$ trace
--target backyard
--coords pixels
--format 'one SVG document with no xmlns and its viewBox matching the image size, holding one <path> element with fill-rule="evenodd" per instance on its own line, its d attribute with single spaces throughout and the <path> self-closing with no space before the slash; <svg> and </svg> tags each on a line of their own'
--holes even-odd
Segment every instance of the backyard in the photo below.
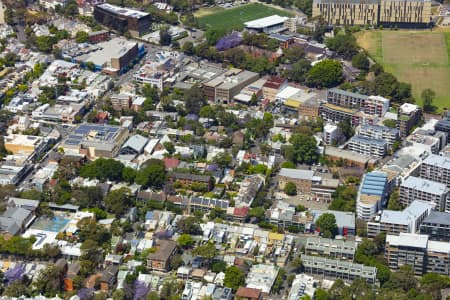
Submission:
<svg viewBox="0 0 450 300">
<path fill-rule="evenodd" d="M 384 67 L 385 71 L 392 73 L 401 81 L 407 82 L 412 84 L 413 95 L 416 99 L 418 104 L 421 104 L 420 94 L 425 88 L 430 88 L 436 92 L 436 97 L 433 104 L 437 107 L 439 111 L 446 107 L 450 107 L 450 83 L 450 32 L 414 31 L 364 31 L 357 33 L 357 37 L 359 45 L 368 51 L 368 52 L 373 59 Z"/>
</svg>

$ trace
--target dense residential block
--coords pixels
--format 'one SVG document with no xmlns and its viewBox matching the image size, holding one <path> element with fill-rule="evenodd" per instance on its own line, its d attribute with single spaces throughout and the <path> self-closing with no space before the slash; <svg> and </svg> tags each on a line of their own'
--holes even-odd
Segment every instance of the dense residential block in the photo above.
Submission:
<svg viewBox="0 0 450 300">
<path fill-rule="evenodd" d="M 431 213 L 425 218 L 420 226 L 420 233 L 428 235 L 431 240 L 450 242 L 450 213 L 443 212 L 431 211 Z"/>
<path fill-rule="evenodd" d="M 420 177 L 442 183 L 450 187 L 450 158 L 448 157 L 431 154 L 427 158 L 423 160 L 420 170 Z"/>
<path fill-rule="evenodd" d="M 399 200 L 404 206 L 411 204 L 415 200 L 420 200 L 427 201 L 431 203 L 435 204 L 435 209 L 438 210 L 443 211 L 446 207 L 447 198 L 449 191 L 446 185 L 441 183 L 417 177 L 409 176 L 400 186 L 400 195 Z"/>
</svg>

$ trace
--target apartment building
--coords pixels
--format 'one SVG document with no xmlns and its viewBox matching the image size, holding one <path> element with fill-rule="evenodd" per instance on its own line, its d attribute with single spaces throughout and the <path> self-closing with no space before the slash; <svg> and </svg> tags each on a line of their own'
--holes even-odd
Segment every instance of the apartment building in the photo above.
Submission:
<svg viewBox="0 0 450 300">
<path fill-rule="evenodd" d="M 385 205 L 387 193 L 388 186 L 387 185 L 387 174 L 383 172 L 378 171 L 374 171 L 365 174 L 360 185 L 357 196 L 357 217 L 365 221 L 369 220 Z"/>
<path fill-rule="evenodd" d="M 366 155 L 377 158 L 383 158 L 387 153 L 388 144 L 386 140 L 380 139 L 368 138 L 364 136 L 353 136 L 348 143 L 348 150 L 361 154 Z"/>
<path fill-rule="evenodd" d="M 373 139 L 382 139 L 386 141 L 388 145 L 388 148 L 392 147 L 392 146 L 395 142 L 399 140 L 400 136 L 400 133 L 398 129 L 386 127 L 387 126 L 376 125 L 372 125 L 368 124 L 361 126 L 361 127 L 358 133 L 359 136 L 362 136 Z"/>
<path fill-rule="evenodd" d="M 448 157 L 431 154 L 423 160 L 420 171 L 420 177 L 445 184 L 450 187 L 450 157 Z"/>
<path fill-rule="evenodd" d="M 382 232 L 388 234 L 397 235 L 401 233 L 415 233 L 419 231 L 419 227 L 434 209 L 434 204 L 429 202 L 415 200 L 406 208 L 402 211 L 387 210 L 383 210 L 379 216 L 377 216 L 372 220 L 367 223 L 367 232 L 369 237 L 374 237 Z"/>
<path fill-rule="evenodd" d="M 112 106 L 115 111 L 127 110 L 130 109 L 131 103 L 131 95 L 122 93 L 118 93 L 120 94 L 115 94 L 110 97 L 111 102 Z"/>
<path fill-rule="evenodd" d="M 342 107 L 329 103 L 324 103 L 320 105 L 319 110 L 319 116 L 324 120 L 329 122 L 338 123 L 342 121 L 350 121 L 352 120 L 352 116 L 356 113 L 356 110 L 351 109 Z"/>
<path fill-rule="evenodd" d="M 430 22 L 431 12 L 431 2 L 427 0 L 355 0 L 357 1 L 343 0 L 336 1 L 328 0 L 313 0 L 313 17 L 322 16 L 328 24 L 337 25 L 389 25 L 425 27 Z"/>
<path fill-rule="evenodd" d="M 371 267 L 346 261 L 331 259 L 323 257 L 306 255 L 301 255 L 301 257 L 305 273 L 318 275 L 327 278 L 335 279 L 339 278 L 345 280 L 351 281 L 360 278 L 365 279 L 368 283 L 372 284 L 376 283 L 377 279 L 376 280 L 377 268 L 375 267 Z"/>
<path fill-rule="evenodd" d="M 368 96 L 339 89 L 337 88 L 332 88 L 327 91 L 327 97 L 326 99 L 328 103 L 339 106 L 353 109 L 357 109 L 363 107 Z"/>
<path fill-rule="evenodd" d="M 218 103 L 227 104 L 246 86 L 255 81 L 259 78 L 258 73 L 251 72 L 246 70 L 236 69 L 232 69 L 223 74 L 203 84 L 203 90 L 204 94 L 208 99 L 210 101 L 214 101 Z"/>
<path fill-rule="evenodd" d="M 402 205 L 406 206 L 410 204 L 415 200 L 421 200 L 429 202 L 435 204 L 435 209 L 441 211 L 445 210 L 446 206 L 447 198 L 449 191 L 448 187 L 444 184 L 433 181 L 430 180 L 412 176 L 409 176 L 400 186 L 400 193 L 399 200 Z"/>
<path fill-rule="evenodd" d="M 406 233 L 401 233 L 398 235 L 386 235 L 385 258 L 388 263 L 389 269 L 398 270 L 401 266 L 406 265 L 411 266 L 414 271 L 415 275 L 419 276 L 423 274 L 425 269 L 426 250 L 428 242 L 428 238 L 426 235 L 422 235 Z"/>
<path fill-rule="evenodd" d="M 419 122 L 422 117 L 422 108 L 417 105 L 412 104 L 408 103 L 403 103 L 399 108 L 397 115 L 397 127 L 400 131 L 401 138 L 404 138 L 408 136 L 412 128 Z"/>
<path fill-rule="evenodd" d="M 44 151 L 46 146 L 46 143 L 43 137 L 37 136 L 26 135 L 16 134 L 11 134 L 3 137 L 4 141 L 4 145 L 5 149 L 15 155 L 24 155 L 29 156 L 35 153 L 40 153 Z"/>
<path fill-rule="evenodd" d="M 434 211 L 431 211 L 429 215 L 425 218 L 420 226 L 420 234 L 424 234 L 428 235 L 430 240 L 450 242 L 450 213 Z"/>
<path fill-rule="evenodd" d="M 106 3 L 105 3 L 94 6 L 94 16 L 95 20 L 104 25 L 123 34 L 129 32 L 134 36 L 141 36 L 151 30 L 151 17 L 149 13 L 113 5 Z"/>
<path fill-rule="evenodd" d="M 365 114 L 376 115 L 379 117 L 383 117 L 385 113 L 389 110 L 390 103 L 389 99 L 379 96 L 369 96 L 366 100 L 363 106 Z"/>
<path fill-rule="evenodd" d="M 336 144 L 339 142 L 341 134 L 340 133 L 340 129 L 337 125 L 331 124 L 327 124 L 324 126 L 323 139 L 324 143 L 327 145 L 331 145 Z"/>
<path fill-rule="evenodd" d="M 379 11 L 379 0 L 375 0 L 363 1 L 359 0 L 355 1 L 345 0 L 336 1 L 328 0 L 313 0 L 312 16 L 316 17 L 322 16 L 326 23 L 334 25 L 373 25 L 377 24 Z"/>
<path fill-rule="evenodd" d="M 423 274 L 431 272 L 447 276 L 450 274 L 450 243 L 446 242 L 434 241 L 429 240 L 428 235 L 403 233 L 399 235 L 386 235 L 385 257 L 390 268 L 397 271 L 402 265 L 408 265 L 413 268 L 415 275 L 421 276 Z"/>
<path fill-rule="evenodd" d="M 381 0 L 380 5 L 379 24 L 387 24 L 385 25 L 396 24 L 402 25 L 411 24 L 427 24 L 431 22 L 431 1 L 427 0 Z"/>
<path fill-rule="evenodd" d="M 317 237 L 308 237 L 305 246 L 305 254 L 308 255 L 327 257 L 343 260 L 353 260 L 357 247 L 357 243 L 353 241 L 349 241 L 339 240 Z"/>
</svg>

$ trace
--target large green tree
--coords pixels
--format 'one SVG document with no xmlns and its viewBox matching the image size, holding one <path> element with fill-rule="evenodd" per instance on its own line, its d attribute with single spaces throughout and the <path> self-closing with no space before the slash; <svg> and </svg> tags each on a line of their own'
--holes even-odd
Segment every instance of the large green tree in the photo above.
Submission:
<svg viewBox="0 0 450 300">
<path fill-rule="evenodd" d="M 317 161 L 319 156 L 317 149 L 317 143 L 316 139 L 312 136 L 303 134 L 293 134 L 289 141 L 292 145 L 292 160 L 296 163 L 302 163 L 311 164 Z M 287 160 L 287 157 L 285 156 Z"/>
<path fill-rule="evenodd" d="M 334 215 L 330 213 L 324 213 L 317 219 L 315 223 L 316 227 L 320 230 L 322 236 L 328 238 L 334 238 L 337 232 L 337 228 L 336 219 Z"/>
<path fill-rule="evenodd" d="M 335 86 L 342 82 L 343 78 L 342 67 L 341 63 L 335 60 L 329 59 L 325 59 L 315 64 L 308 72 L 306 78 L 306 83 L 308 86 L 322 88 L 327 88 Z"/>
<path fill-rule="evenodd" d="M 237 289 L 245 284 L 245 273 L 239 268 L 235 266 L 231 266 L 226 269 L 225 274 L 224 282 L 224 286 L 231 288 L 234 291 L 238 290 Z"/>
<path fill-rule="evenodd" d="M 164 184 L 166 180 L 166 174 L 164 162 L 160 160 L 155 159 L 151 159 L 145 163 L 143 168 L 137 173 L 135 181 L 144 187 L 150 187 L 161 188 Z"/>
</svg>

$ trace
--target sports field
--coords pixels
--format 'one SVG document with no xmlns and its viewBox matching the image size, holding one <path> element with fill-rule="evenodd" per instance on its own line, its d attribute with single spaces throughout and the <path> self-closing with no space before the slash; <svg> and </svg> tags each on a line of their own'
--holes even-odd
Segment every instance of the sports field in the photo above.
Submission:
<svg viewBox="0 0 450 300">
<path fill-rule="evenodd" d="M 209 28 L 226 29 L 235 29 L 239 30 L 244 28 L 243 23 L 252 20 L 269 16 L 276 14 L 283 16 L 292 16 L 293 14 L 283 10 L 278 9 L 258 3 L 252 3 L 229 9 L 219 8 L 212 8 L 202 9 L 194 14 L 198 18 L 200 25 L 204 25 Z"/>
<path fill-rule="evenodd" d="M 450 32 L 412 31 L 364 31 L 357 34 L 358 43 L 365 49 L 366 49 L 374 60 L 383 65 L 385 71 L 392 73 L 401 81 L 407 82 L 412 84 L 413 94 L 416 99 L 418 104 L 421 104 L 420 95 L 425 88 L 430 88 L 435 91 L 437 95 L 433 104 L 440 110 L 445 107 L 450 107 Z"/>
</svg>

